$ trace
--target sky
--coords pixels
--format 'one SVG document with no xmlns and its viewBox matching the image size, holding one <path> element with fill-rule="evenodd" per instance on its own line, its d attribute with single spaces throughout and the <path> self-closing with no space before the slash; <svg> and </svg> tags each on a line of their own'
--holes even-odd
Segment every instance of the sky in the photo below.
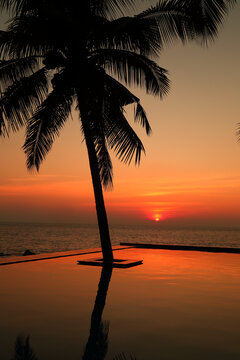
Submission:
<svg viewBox="0 0 240 360">
<path fill-rule="evenodd" d="M 119 162 L 111 152 L 114 170 L 114 189 L 104 193 L 110 224 L 155 224 L 159 226 L 185 227 L 198 226 L 240 227 L 240 146 L 236 132 L 240 117 L 239 103 L 240 97 L 240 42 L 240 5 L 238 1 L 220 29 L 218 38 L 207 48 L 194 43 L 183 45 L 176 42 L 164 50 L 158 60 L 158 64 L 168 70 L 171 81 L 171 89 L 169 95 L 161 101 L 155 97 L 146 95 L 142 89 L 131 89 L 141 99 L 141 103 L 146 111 L 153 131 L 149 138 L 144 132 L 131 118 L 132 110 L 128 108 L 129 120 L 145 145 L 146 153 L 142 158 L 140 166 L 127 166 Z M 24 130 L 5 139 L 0 138 L 0 222 L 49 222 L 96 223 L 95 207 L 89 167 L 85 146 L 80 130 L 80 125 L 77 114 L 73 112 L 73 118 L 69 120 L 40 169 L 39 173 L 27 171 L 25 163 L 25 156 L 21 148 L 24 142 Z M 3 25 L 6 17 L 2 15 L 1 20 Z"/>
</svg>

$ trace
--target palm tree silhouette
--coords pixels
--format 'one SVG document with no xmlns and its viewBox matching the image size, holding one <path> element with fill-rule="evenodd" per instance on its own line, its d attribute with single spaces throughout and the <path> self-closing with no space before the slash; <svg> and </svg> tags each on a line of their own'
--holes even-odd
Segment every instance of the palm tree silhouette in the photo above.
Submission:
<svg viewBox="0 0 240 360">
<path fill-rule="evenodd" d="M 55 139 L 60 133 L 74 106 L 78 111 L 83 135 L 87 148 L 94 192 L 101 244 L 104 262 L 113 262 L 113 257 L 102 187 L 112 186 L 112 165 L 108 149 L 113 149 L 120 160 L 129 164 L 134 158 L 135 164 L 139 164 L 144 146 L 126 119 L 124 109 L 126 105 L 135 104 L 135 121 L 141 124 L 149 135 L 151 130 L 146 114 L 137 97 L 125 87 L 133 84 L 145 88 L 147 93 L 162 97 L 168 93 L 169 83 L 166 70 L 158 66 L 154 60 L 164 45 L 178 38 L 182 41 L 195 40 L 205 42 L 214 38 L 217 34 L 218 26 L 235 0 L 161 0 L 154 6 L 134 16 L 122 16 L 136 12 L 136 0 L 94 0 L 84 1 L 8 0 L 0 0 L 0 7 L 11 11 L 12 19 L 7 30 L 0 33 L 0 87 L 1 92 L 0 107 L 0 135 L 7 136 L 10 130 L 15 131 L 26 125 L 26 139 L 23 147 L 27 157 L 27 167 L 39 169 L 40 164 L 50 150 Z"/>
</svg>

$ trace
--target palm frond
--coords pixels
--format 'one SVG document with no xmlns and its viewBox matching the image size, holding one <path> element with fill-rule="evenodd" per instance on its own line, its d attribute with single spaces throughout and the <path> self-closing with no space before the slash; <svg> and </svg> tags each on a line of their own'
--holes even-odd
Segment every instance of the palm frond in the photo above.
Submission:
<svg viewBox="0 0 240 360">
<path fill-rule="evenodd" d="M 113 0 L 90 0 L 90 3 L 91 11 L 96 15 L 111 19 L 116 18 L 119 16 L 123 16 L 127 11 L 132 10 L 135 8 L 135 0 L 117 0 L 119 1 Z"/>
<path fill-rule="evenodd" d="M 104 115 L 105 121 L 105 134 L 107 142 L 111 149 L 115 151 L 117 157 L 123 162 L 127 164 L 130 164 L 132 160 L 135 154 L 135 164 L 139 164 L 141 159 L 141 155 L 145 150 L 143 145 L 141 141 L 137 135 L 129 124 L 123 113 L 121 109 L 115 108 L 110 108 L 108 112 L 106 110 Z"/>
<path fill-rule="evenodd" d="M 0 113 L 0 136 L 5 137 L 9 135 L 8 127 L 6 123 L 3 115 L 1 111 Z"/>
<path fill-rule="evenodd" d="M 88 116 L 88 121 L 90 125 L 91 135 L 93 138 L 94 145 L 97 158 L 98 164 L 99 173 L 101 181 L 105 189 L 112 187 L 113 173 L 112 164 L 110 156 L 107 147 L 105 137 L 105 129 L 102 111 L 102 104 L 98 101 L 99 105 L 101 106 L 93 106 L 94 109 L 92 110 L 91 115 Z M 98 100 L 99 100 L 102 99 L 100 95 Z"/>
<path fill-rule="evenodd" d="M 101 137 L 99 133 L 95 138 L 95 146 L 98 163 L 99 172 L 101 181 L 105 189 L 110 188 L 112 187 L 113 181 L 113 172 L 111 159 L 106 145 L 105 138 L 104 134 L 100 134 L 102 135 Z"/>
<path fill-rule="evenodd" d="M 0 61 L 0 89 L 2 93 L 6 88 L 22 78 L 25 77 L 29 76 L 34 73 L 39 66 L 40 64 L 38 59 L 33 57 L 27 58 L 20 58 L 8 60 L 4 60 Z"/>
<path fill-rule="evenodd" d="M 55 28 L 53 24 L 48 19 L 43 16 L 36 16 L 33 14 L 28 15 L 15 16 L 9 26 L 7 31 L 0 31 L 0 54 L 2 59 L 7 59 L 37 56 L 43 56 L 46 52 L 51 50 L 63 43 L 63 39 L 57 42 L 61 28 Z"/>
<path fill-rule="evenodd" d="M 186 11 L 186 6 L 187 2 L 184 0 L 160 0 L 156 5 L 149 8 L 136 16 L 138 18 L 147 20 L 151 23 L 157 24 L 158 28 L 158 41 L 163 47 L 163 44 L 171 42 L 178 38 L 184 42 L 186 40 L 192 40 L 193 38 L 192 28 L 190 26 L 190 20 L 189 15 Z"/>
<path fill-rule="evenodd" d="M 130 50 L 148 56 L 156 56 L 158 55 L 162 45 L 159 39 L 159 28 L 157 22 L 151 18 L 151 20 L 138 17 L 122 17 L 113 21 L 107 21 L 98 26 L 94 32 L 91 33 L 90 42 L 97 49 L 101 48 Z"/>
<path fill-rule="evenodd" d="M 191 20 L 191 26 L 196 36 L 200 38 L 202 42 L 207 43 L 209 39 L 211 42 L 218 34 L 219 25 L 221 25 L 225 16 L 227 15 L 231 6 L 233 6 L 236 1 L 222 0 L 203 0 L 198 2 L 191 0 L 186 5 L 186 12 Z"/>
<path fill-rule="evenodd" d="M 240 123 L 238 123 L 238 126 L 236 134 L 238 136 L 238 140 L 240 143 Z"/>
<path fill-rule="evenodd" d="M 168 71 L 160 67 L 153 61 L 142 55 L 137 54 L 133 52 L 122 50 L 115 50 L 103 49 L 94 52 L 91 57 L 91 60 L 97 61 L 108 71 L 112 74 L 116 75 L 120 81 L 122 81 L 128 85 L 135 85 L 140 86 L 145 88 L 147 93 L 150 93 L 155 95 L 159 95 L 161 98 L 167 94 L 169 90 L 169 80 L 167 77 Z"/>
<path fill-rule="evenodd" d="M 27 0 L 0 0 L 0 9 L 6 10 L 15 16 L 19 16 L 19 15 L 27 13 L 36 9 L 43 8 L 41 7 L 48 6 L 49 8 L 49 4 L 46 3 L 48 2 L 43 1 Z M 57 0 L 59 1 L 55 1 L 55 8 L 56 8 L 57 4 L 61 3 L 61 1 Z M 52 0 L 51 3 L 54 3 L 54 1 Z"/>
<path fill-rule="evenodd" d="M 152 132 L 150 124 L 148 121 L 147 116 L 145 111 L 139 102 L 138 102 L 135 109 L 135 121 L 140 123 L 143 128 L 145 128 L 146 132 L 148 135 Z"/>
<path fill-rule="evenodd" d="M 28 121 L 27 128 L 26 139 L 23 148 L 27 156 L 27 165 L 28 169 L 35 167 L 38 171 L 40 164 L 50 150 L 55 139 L 59 134 L 67 119 L 70 114 L 73 101 L 73 91 L 70 89 L 63 86 L 55 86 L 53 90 L 38 108 L 33 117 Z"/>
<path fill-rule="evenodd" d="M 138 98 L 123 85 L 115 79 L 107 74 L 105 72 L 103 80 L 104 85 L 103 90 L 103 93 L 104 91 L 106 97 L 111 98 L 118 106 L 122 107 L 130 104 L 137 103 L 139 102 L 139 98 Z"/>
<path fill-rule="evenodd" d="M 6 10 L 14 14 L 14 15 L 20 13 L 24 5 L 25 5 L 30 2 L 28 1 L 30 0 L 0 0 L 0 9 Z"/>
<path fill-rule="evenodd" d="M 88 99 L 87 104 L 91 103 L 91 106 L 90 110 L 86 112 L 91 131 L 91 135 L 95 141 L 95 146 L 99 140 L 102 146 L 104 143 L 103 139 L 105 138 L 108 145 L 111 149 L 113 149 L 119 159 L 125 163 L 130 164 L 134 156 L 135 158 L 135 164 L 139 164 L 140 162 L 142 152 L 145 152 L 143 145 L 137 135 L 129 124 L 124 115 L 123 105 L 130 104 L 140 100 L 136 97 L 121 84 L 110 76 L 103 72 L 99 72 L 98 76 L 95 77 L 95 85 L 93 90 L 92 88 L 91 102 Z M 81 95 L 79 98 L 81 103 Z"/>
<path fill-rule="evenodd" d="M 123 162 L 130 163 L 135 153 L 135 163 L 139 163 L 141 152 L 144 150 L 141 142 L 128 123 L 123 114 L 123 107 L 129 104 L 139 103 L 139 99 L 133 94 L 123 85 L 109 75 L 102 71 L 98 71 L 94 73 L 94 83 L 88 83 L 93 86 L 91 98 L 91 108 L 88 112 L 88 121 L 96 152 L 98 162 L 98 166 L 101 180 L 104 187 L 112 186 L 112 163 L 107 148 L 106 140 L 117 153 L 117 155 Z M 136 121 L 146 128 L 149 133 L 150 126 L 142 113 L 142 121 L 139 106 Z M 121 148 L 120 145 L 123 138 L 125 142 Z M 84 136 L 87 136 L 83 127 Z M 130 128 L 130 134 L 128 131 Z M 80 111 L 81 106 L 79 105 Z"/>
<path fill-rule="evenodd" d="M 122 109 L 124 106 L 135 103 L 136 104 L 135 111 L 135 122 L 139 123 L 146 131 L 148 135 L 151 133 L 151 128 L 149 123 L 145 112 L 140 103 L 140 100 L 124 86 L 115 79 L 105 73 L 103 81 L 104 83 L 104 87 L 102 91 L 105 95 L 105 100 L 104 104 L 106 107 L 106 101 L 111 103 L 111 107 Z M 104 106 L 103 109 L 104 112 Z"/>
<path fill-rule="evenodd" d="M 11 130 L 15 131 L 25 124 L 27 119 L 33 114 L 37 107 L 45 98 L 47 94 L 48 90 L 48 81 L 45 74 L 45 69 L 43 68 L 34 73 L 28 77 L 24 77 L 7 88 L 0 98 L 0 110 L 3 115 L 6 124 Z"/>
<path fill-rule="evenodd" d="M 201 39 L 206 42 L 215 38 L 218 32 L 218 26 L 221 24 L 224 17 L 228 12 L 229 8 L 233 6 L 236 0 L 204 0 L 200 1 L 190 0 L 160 0 L 156 5 L 137 15 L 139 18 L 151 20 L 157 22 L 159 30 L 159 37 L 158 41 L 162 44 L 170 42 L 178 38 L 184 42 L 187 40 L 192 40 Z"/>
<path fill-rule="evenodd" d="M 82 95 L 78 88 L 78 103 L 77 107 L 80 111 L 80 117 L 82 124 L 82 129 L 83 135 L 87 144 L 89 140 L 94 145 L 94 149 L 97 160 L 98 170 L 100 177 L 102 185 L 107 189 L 112 187 L 113 172 L 111 159 L 108 151 L 105 136 L 106 131 L 104 121 L 104 97 L 110 95 L 105 93 L 106 89 L 104 89 L 104 82 L 101 81 L 102 77 L 101 72 L 96 72 L 96 76 L 94 85 L 94 89 L 92 89 L 91 100 L 86 101 L 87 104 L 91 104 L 89 108 L 85 106 L 85 101 L 83 100 L 84 104 L 82 103 L 82 99 L 84 99 L 85 92 L 83 89 Z M 87 121 L 83 121 L 86 117 Z"/>
<path fill-rule="evenodd" d="M 14 0 L 0 0 L 0 9 L 4 9 L 8 11 L 10 10 L 14 11 L 14 9 L 18 6 L 18 2 L 20 1 Z"/>
</svg>

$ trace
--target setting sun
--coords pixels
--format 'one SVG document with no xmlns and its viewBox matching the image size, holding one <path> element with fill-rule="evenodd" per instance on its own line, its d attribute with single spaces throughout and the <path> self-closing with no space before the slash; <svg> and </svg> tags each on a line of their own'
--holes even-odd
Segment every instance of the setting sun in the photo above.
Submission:
<svg viewBox="0 0 240 360">
<path fill-rule="evenodd" d="M 158 214 L 156 215 L 154 215 L 153 218 L 154 221 L 158 222 L 163 219 L 163 216 Z"/>
</svg>

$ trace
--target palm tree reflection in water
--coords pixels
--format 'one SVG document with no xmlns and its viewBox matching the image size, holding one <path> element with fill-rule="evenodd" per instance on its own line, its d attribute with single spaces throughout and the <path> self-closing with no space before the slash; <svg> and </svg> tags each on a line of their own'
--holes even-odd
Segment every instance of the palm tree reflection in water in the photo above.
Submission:
<svg viewBox="0 0 240 360">
<path fill-rule="evenodd" d="M 13 358 L 12 356 L 11 360 L 38 360 L 38 359 L 30 345 L 29 338 L 29 336 L 28 335 L 25 339 L 24 336 L 19 335 L 16 339 L 14 353 Z"/>
<path fill-rule="evenodd" d="M 98 289 L 94 306 L 91 319 L 91 324 L 89 336 L 82 359 L 84 360 L 103 359 L 105 358 L 108 348 L 108 323 L 102 323 L 102 315 L 106 300 L 107 294 L 108 289 L 111 278 L 112 272 L 112 266 L 103 266 L 99 283 Z"/>
<path fill-rule="evenodd" d="M 83 353 L 82 360 L 104 360 L 107 354 L 108 348 L 108 342 L 109 322 L 102 321 L 102 315 L 106 301 L 107 294 L 112 273 L 112 266 L 103 266 L 99 283 L 98 289 L 92 314 L 91 319 L 91 323 L 89 335 L 88 340 Z M 11 360 L 39 360 L 30 345 L 29 336 L 25 338 L 22 336 L 18 336 L 15 343 L 15 347 L 14 354 Z M 137 358 L 123 353 L 114 357 L 113 360 L 133 360 Z"/>
</svg>

